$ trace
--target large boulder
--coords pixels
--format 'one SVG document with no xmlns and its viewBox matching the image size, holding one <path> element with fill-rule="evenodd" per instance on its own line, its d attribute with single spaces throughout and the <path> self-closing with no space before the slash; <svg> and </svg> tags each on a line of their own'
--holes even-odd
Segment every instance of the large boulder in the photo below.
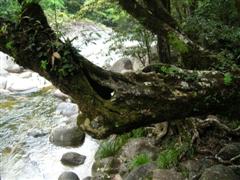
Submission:
<svg viewBox="0 0 240 180">
<path fill-rule="evenodd" d="M 119 157 L 120 157 L 122 161 L 128 161 L 132 159 L 138 155 L 141 154 L 146 154 L 153 160 L 155 160 L 159 151 L 153 144 L 154 142 L 149 141 L 149 139 L 145 138 L 140 138 L 136 139 L 130 139 L 130 141 L 126 144 L 123 147 L 120 153 Z"/>
<path fill-rule="evenodd" d="M 129 163 L 137 156 L 141 154 L 147 154 L 149 158 L 153 161 L 156 160 L 159 150 L 158 148 L 153 145 L 154 142 L 146 138 L 139 138 L 135 139 L 131 139 L 125 144 L 117 155 L 119 161 L 121 162 L 119 168 L 118 173 L 121 175 L 126 175 L 128 172 L 129 174 Z"/>
<path fill-rule="evenodd" d="M 231 168 L 220 164 L 221 165 L 215 165 L 209 168 L 205 169 L 205 170 L 201 176 L 200 180 L 239 180 L 240 178 L 240 177 L 235 174 Z"/>
<path fill-rule="evenodd" d="M 75 152 L 70 152 L 63 154 L 63 155 L 61 159 L 61 161 L 64 165 L 71 166 L 77 166 L 83 164 L 85 162 L 86 156 L 81 155 Z"/>
<path fill-rule="evenodd" d="M 123 73 L 127 71 L 132 71 L 133 69 L 133 64 L 131 60 L 127 58 L 123 58 L 119 60 L 114 63 L 110 69 L 110 70 L 114 72 Z"/>
<path fill-rule="evenodd" d="M 64 172 L 59 176 L 58 180 L 80 180 L 78 176 L 76 176 L 78 175 L 73 172 L 67 171 L 65 172 Z"/>
<path fill-rule="evenodd" d="M 84 141 L 85 135 L 78 127 L 59 127 L 52 130 L 50 137 L 50 142 L 58 146 L 71 146 L 73 147 L 82 145 Z"/>
</svg>

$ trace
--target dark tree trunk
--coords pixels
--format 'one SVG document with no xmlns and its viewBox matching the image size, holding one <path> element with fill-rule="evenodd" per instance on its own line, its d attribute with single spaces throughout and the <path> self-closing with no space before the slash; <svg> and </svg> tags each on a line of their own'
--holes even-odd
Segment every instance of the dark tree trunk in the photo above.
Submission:
<svg viewBox="0 0 240 180">
<path fill-rule="evenodd" d="M 90 62 L 82 56 L 72 47 L 70 42 L 63 42 L 58 39 L 55 34 L 49 26 L 41 8 L 38 4 L 31 3 L 26 6 L 18 23 L 12 23 L 0 18 L 0 27 L 6 26 L 6 31 L 1 31 L 0 36 L 0 50 L 14 57 L 17 63 L 38 73 L 46 78 L 65 93 L 71 96 L 78 105 L 82 113 L 78 116 L 78 124 L 80 128 L 96 138 L 103 138 L 114 133 L 122 133 L 138 127 L 163 121 L 170 121 L 196 115 L 213 114 L 220 112 L 225 112 L 233 107 L 239 114 L 240 96 L 239 90 L 240 86 L 240 73 L 238 69 L 231 73 L 232 80 L 226 84 L 223 73 L 216 71 L 194 71 L 181 69 L 170 65 L 161 65 L 144 69 L 145 73 L 131 73 L 123 75 L 103 70 Z M 11 41 L 13 45 L 11 49 L 6 48 L 6 44 Z M 58 52 L 61 58 L 54 56 Z M 150 71 L 158 70 L 158 74 Z M 46 67 L 42 66 L 43 61 Z"/>
<path fill-rule="evenodd" d="M 240 23 L 240 0 L 235 0 L 235 4 L 238 14 L 238 19 L 239 17 L 238 21 L 239 19 L 239 25 Z"/>
<path fill-rule="evenodd" d="M 186 35 L 180 28 L 175 20 L 164 7 L 162 1 L 156 0 L 143 0 L 144 6 L 139 3 L 135 0 L 117 0 L 122 8 L 139 21 L 145 28 L 149 30 L 156 35 L 161 34 L 165 35 L 171 32 L 181 41 L 185 43 L 188 50 L 182 54 L 184 61 L 185 68 L 206 69 L 213 67 L 217 63 L 219 63 L 217 57 L 212 53 L 206 50 L 191 40 Z M 201 59 L 196 57 L 204 57 L 204 62 L 201 62 Z"/>
<path fill-rule="evenodd" d="M 168 40 L 168 34 L 164 34 L 165 33 L 161 34 L 158 34 L 157 37 L 157 44 L 159 59 L 161 63 L 171 64 L 170 63 L 171 58 L 170 55 L 170 48 Z"/>
<path fill-rule="evenodd" d="M 165 33 L 159 33 L 157 36 L 157 43 L 158 51 L 160 62 L 170 64 L 171 57 L 170 54 L 170 49 L 168 37 L 168 33 L 164 32 Z M 170 0 L 162 0 L 162 3 L 164 7 L 170 15 L 171 8 L 170 10 Z M 161 11 L 161 9 L 158 10 Z"/>
<path fill-rule="evenodd" d="M 192 0 L 189 7 L 189 15 L 192 16 L 193 16 L 196 9 L 197 9 L 198 1 L 199 0 Z"/>
</svg>

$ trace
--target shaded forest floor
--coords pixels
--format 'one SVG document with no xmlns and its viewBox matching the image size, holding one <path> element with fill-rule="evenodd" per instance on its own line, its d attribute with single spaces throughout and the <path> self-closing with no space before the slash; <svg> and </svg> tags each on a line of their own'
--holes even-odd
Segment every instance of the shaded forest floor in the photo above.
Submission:
<svg viewBox="0 0 240 180">
<path fill-rule="evenodd" d="M 237 119 L 229 119 L 221 117 L 209 116 L 203 120 L 196 118 L 185 119 L 184 121 L 177 121 L 170 124 L 164 122 L 148 127 L 137 129 L 122 135 L 114 135 L 106 140 L 102 141 L 101 145 L 96 155 L 96 161 L 93 167 L 93 179 L 113 179 L 117 180 L 124 179 L 130 180 L 141 179 L 170 179 L 174 180 L 183 179 L 192 179 L 211 180 L 215 179 L 230 180 L 240 179 L 240 146 L 239 127 L 240 121 Z M 233 131 L 228 131 L 227 128 L 235 130 Z"/>
</svg>

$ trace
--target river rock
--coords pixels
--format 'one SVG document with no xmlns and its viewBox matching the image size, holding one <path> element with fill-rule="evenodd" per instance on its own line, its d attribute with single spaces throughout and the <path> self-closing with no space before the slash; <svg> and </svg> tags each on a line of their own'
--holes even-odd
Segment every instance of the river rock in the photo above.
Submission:
<svg viewBox="0 0 240 180">
<path fill-rule="evenodd" d="M 133 70 L 133 65 L 130 59 L 126 58 L 122 58 L 120 59 L 114 63 L 110 69 L 111 71 L 120 73 L 125 72 L 131 70 Z"/>
<path fill-rule="evenodd" d="M 59 104 L 58 105 L 56 109 L 56 111 L 60 114 L 64 115 L 65 116 L 69 116 L 67 117 L 72 116 L 78 114 L 78 106 L 75 104 L 68 102 L 63 102 Z"/>
<path fill-rule="evenodd" d="M 128 180 L 133 180 L 146 179 L 151 177 L 152 175 L 153 170 L 157 168 L 156 164 L 152 163 L 148 163 L 138 167 L 130 172 L 125 179 Z"/>
<path fill-rule="evenodd" d="M 182 180 L 184 179 L 182 175 L 180 175 L 182 174 L 173 169 L 157 169 L 153 171 L 153 176 L 152 180 Z"/>
<path fill-rule="evenodd" d="M 75 152 L 70 152 L 63 154 L 63 155 L 61 159 L 61 161 L 64 165 L 73 166 L 77 166 L 83 164 L 85 162 L 86 156 L 81 155 Z"/>
<path fill-rule="evenodd" d="M 240 178 L 240 177 L 235 174 L 232 169 L 226 166 L 219 164 L 220 165 L 215 165 L 209 168 L 205 169 L 205 170 L 201 176 L 200 180 L 239 180 Z"/>
<path fill-rule="evenodd" d="M 231 143 L 226 145 L 219 151 L 218 156 L 218 157 L 222 158 L 224 160 L 229 160 L 234 157 L 240 154 L 240 143 Z"/>
<path fill-rule="evenodd" d="M 50 142 L 58 146 L 79 146 L 84 143 L 85 134 L 77 127 L 57 127 L 59 128 L 55 128 L 51 133 L 50 138 Z"/>
<path fill-rule="evenodd" d="M 78 175 L 73 172 L 67 171 L 65 172 L 64 172 L 59 176 L 58 180 L 80 180 L 78 176 L 76 176 Z"/>
</svg>

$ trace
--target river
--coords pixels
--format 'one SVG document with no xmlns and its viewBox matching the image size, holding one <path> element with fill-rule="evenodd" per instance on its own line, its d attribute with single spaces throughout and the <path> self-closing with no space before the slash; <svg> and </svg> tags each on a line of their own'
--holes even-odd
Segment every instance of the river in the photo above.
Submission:
<svg viewBox="0 0 240 180">
<path fill-rule="evenodd" d="M 0 52 L 0 158 L 0 180 L 56 180 L 63 171 L 72 171 L 76 173 L 80 179 L 91 175 L 91 168 L 94 161 L 94 155 L 98 148 L 98 141 L 87 135 L 84 144 L 77 148 L 66 148 L 55 146 L 49 142 L 49 136 L 52 130 L 56 127 L 65 125 L 71 121 L 76 121 L 75 116 L 70 117 L 58 112 L 58 105 L 64 101 L 54 94 L 56 90 L 50 83 L 43 80 L 39 76 L 28 70 L 24 70 L 20 72 L 8 72 L 4 70 L 4 62 L 10 58 Z M 112 31 L 104 27 L 96 26 L 90 23 L 75 23 L 67 29 L 66 36 L 70 38 L 79 37 L 73 43 L 81 52 L 85 56 L 96 64 L 100 66 L 104 65 L 106 61 L 110 62 L 119 58 L 119 54 L 109 54 L 107 50 L 111 44 L 107 41 L 111 35 Z M 62 165 L 60 160 L 63 154 L 71 151 L 76 152 L 87 157 L 83 165 L 78 166 L 74 168 Z M 91 40 L 83 39 L 86 37 L 91 37 Z"/>
</svg>

